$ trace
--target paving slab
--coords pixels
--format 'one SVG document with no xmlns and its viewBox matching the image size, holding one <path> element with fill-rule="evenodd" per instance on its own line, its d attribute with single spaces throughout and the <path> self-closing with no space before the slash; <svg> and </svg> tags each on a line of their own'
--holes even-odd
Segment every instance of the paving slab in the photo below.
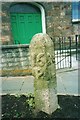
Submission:
<svg viewBox="0 0 80 120">
<path fill-rule="evenodd" d="M 72 66 L 73 66 L 72 68 L 62 69 L 56 71 L 57 83 L 57 94 L 61 94 L 61 95 L 63 94 L 67 95 L 65 94 L 72 95 L 80 95 L 80 73 L 79 75 L 80 69 L 80 61 L 77 61 L 75 55 L 73 55 L 72 58 Z M 21 76 L 23 77 L 17 76 L 19 77 L 0 77 L 0 94 L 23 94 L 34 93 L 34 77 L 32 76 Z"/>
<path fill-rule="evenodd" d="M 78 70 L 73 71 L 69 72 L 59 73 L 57 75 L 57 85 L 58 89 L 57 90 L 58 94 L 63 94 L 74 95 L 78 95 Z"/>
<path fill-rule="evenodd" d="M 22 94 L 27 93 L 34 93 L 34 77 L 32 76 L 26 76 L 28 77 L 24 78 L 24 82 L 20 91 L 18 92 L 20 93 L 24 93 Z"/>
<path fill-rule="evenodd" d="M 14 76 L 12 79 L 12 77 L 6 80 L 1 80 L 3 81 L 2 84 L 2 94 L 7 94 L 5 93 L 12 94 L 23 94 L 34 93 L 34 77 L 32 76 L 27 76 L 23 77 L 20 78 L 20 77 L 15 78 Z M 74 70 L 76 71 L 72 71 L 59 73 L 56 74 L 57 78 L 57 94 L 62 94 L 60 95 L 64 94 L 67 95 L 65 94 L 70 95 L 78 95 L 78 91 L 79 93 L 78 89 L 79 85 L 78 84 L 79 80 L 78 79 L 78 70 Z"/>
<path fill-rule="evenodd" d="M 21 88 L 22 84 L 24 81 L 23 77 L 4 77 L 0 78 L 2 79 L 2 94 L 8 93 L 7 94 L 13 93 L 17 93 L 18 94 Z"/>
</svg>

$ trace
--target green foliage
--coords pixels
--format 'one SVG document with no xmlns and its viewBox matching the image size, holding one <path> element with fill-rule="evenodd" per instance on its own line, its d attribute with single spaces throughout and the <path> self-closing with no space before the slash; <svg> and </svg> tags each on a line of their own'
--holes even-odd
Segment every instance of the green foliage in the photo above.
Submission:
<svg viewBox="0 0 80 120">
<path fill-rule="evenodd" d="M 28 104 L 30 108 L 34 108 L 34 100 L 35 99 L 31 98 L 25 101 L 27 102 L 25 103 L 29 103 Z"/>
</svg>

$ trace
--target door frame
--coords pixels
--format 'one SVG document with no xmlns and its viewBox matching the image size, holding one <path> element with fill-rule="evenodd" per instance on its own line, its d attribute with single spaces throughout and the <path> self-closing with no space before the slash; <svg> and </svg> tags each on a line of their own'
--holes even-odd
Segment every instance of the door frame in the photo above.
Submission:
<svg viewBox="0 0 80 120">
<path fill-rule="evenodd" d="M 37 3 L 29 3 L 33 5 L 34 5 L 39 8 L 41 12 L 42 24 L 42 33 L 46 33 L 46 24 L 45 15 L 45 11 L 42 5 L 41 5 Z"/>
</svg>

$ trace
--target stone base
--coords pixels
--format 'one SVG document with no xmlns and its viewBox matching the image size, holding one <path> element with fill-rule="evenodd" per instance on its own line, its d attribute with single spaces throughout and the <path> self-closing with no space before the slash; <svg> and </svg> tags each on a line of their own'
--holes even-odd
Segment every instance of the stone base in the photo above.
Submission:
<svg viewBox="0 0 80 120">
<path fill-rule="evenodd" d="M 42 90 L 36 90 L 35 93 L 35 108 L 37 112 L 43 111 L 44 112 L 48 114 L 52 114 L 58 107 L 58 103 L 57 96 L 55 92 L 55 89 L 46 89 Z"/>
</svg>

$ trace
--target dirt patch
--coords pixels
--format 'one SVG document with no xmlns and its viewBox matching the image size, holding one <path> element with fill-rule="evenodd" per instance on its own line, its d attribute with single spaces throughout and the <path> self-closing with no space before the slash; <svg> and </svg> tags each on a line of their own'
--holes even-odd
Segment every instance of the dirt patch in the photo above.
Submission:
<svg viewBox="0 0 80 120">
<path fill-rule="evenodd" d="M 19 119 L 24 118 L 34 118 L 34 116 L 33 112 L 35 109 L 34 97 L 31 95 L 27 96 L 23 95 L 19 96 L 9 95 L 3 95 L 2 98 L 2 119 L 5 118 L 21 118 Z M 36 117 L 37 118 L 71 118 L 80 119 L 80 113 L 79 115 L 80 109 L 80 97 L 78 96 L 67 96 L 61 95 L 59 96 L 58 97 L 58 101 L 60 108 L 58 108 L 55 112 L 50 115 L 47 114 L 43 112 L 42 111 L 37 114 Z"/>
</svg>

